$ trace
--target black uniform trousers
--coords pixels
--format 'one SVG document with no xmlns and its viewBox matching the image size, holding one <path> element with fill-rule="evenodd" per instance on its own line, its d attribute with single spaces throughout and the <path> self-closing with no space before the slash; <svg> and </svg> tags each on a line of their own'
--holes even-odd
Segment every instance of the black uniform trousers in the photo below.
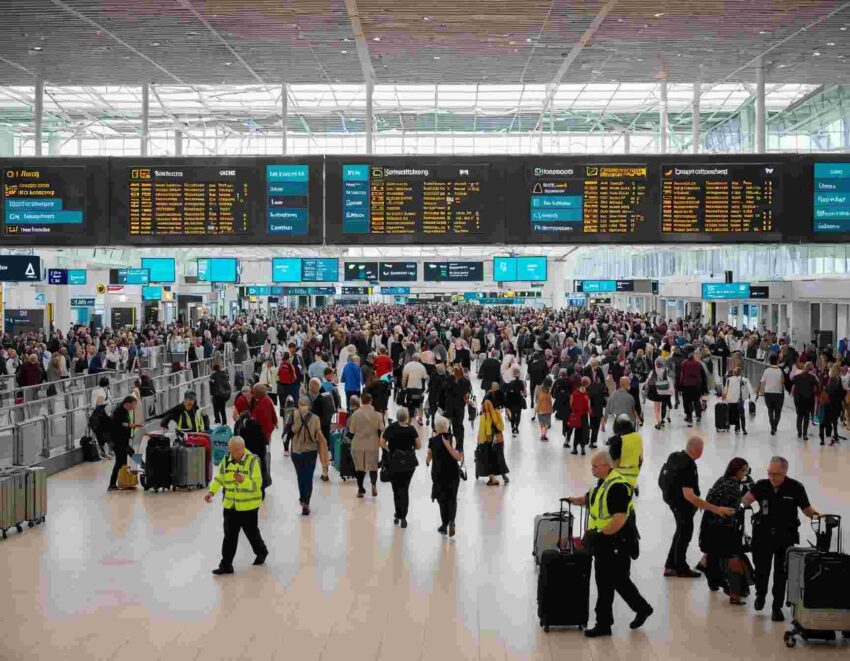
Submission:
<svg viewBox="0 0 850 661">
<path fill-rule="evenodd" d="M 755 573 L 755 584 L 757 596 L 766 596 L 772 565 L 773 569 L 773 583 L 772 592 L 774 608 L 781 608 L 784 603 L 787 577 L 786 553 L 791 544 L 778 544 L 769 539 L 762 541 L 754 539 L 752 549 Z"/>
<path fill-rule="evenodd" d="M 397 473 L 391 474 L 391 482 L 394 498 L 395 516 L 401 519 L 406 519 L 409 508 L 409 489 L 412 478 L 415 471 L 406 471 Z"/>
<path fill-rule="evenodd" d="M 665 569 L 672 569 L 678 572 L 688 571 L 687 558 L 687 551 L 692 539 L 694 530 L 694 519 L 696 510 L 689 506 L 685 507 L 670 508 L 675 518 L 676 528 L 665 564 Z"/>
<path fill-rule="evenodd" d="M 595 576 L 597 589 L 596 618 L 596 627 L 609 628 L 614 624 L 612 608 L 615 591 L 635 613 L 644 613 L 650 610 L 650 605 L 642 596 L 630 578 L 631 557 L 628 552 L 614 541 L 599 533 L 594 540 Z"/>
<path fill-rule="evenodd" d="M 258 527 L 258 509 L 243 511 L 225 508 L 223 512 L 224 530 L 224 537 L 222 545 L 222 556 L 220 568 L 225 569 L 230 569 L 237 549 L 240 530 L 244 532 L 250 544 L 255 555 L 264 555 L 268 552 Z"/>
</svg>

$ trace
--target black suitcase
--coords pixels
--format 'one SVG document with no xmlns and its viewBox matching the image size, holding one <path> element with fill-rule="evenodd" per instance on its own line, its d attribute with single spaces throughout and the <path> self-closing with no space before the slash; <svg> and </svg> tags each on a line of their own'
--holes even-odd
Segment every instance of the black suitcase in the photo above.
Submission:
<svg viewBox="0 0 850 661">
<path fill-rule="evenodd" d="M 547 633 L 551 626 L 571 626 L 586 627 L 589 619 L 589 604 L 590 578 L 592 559 L 590 555 L 585 553 L 576 553 L 573 545 L 572 530 L 567 530 L 570 551 L 549 549 L 543 552 L 540 559 L 540 569 L 538 579 L 538 615 L 541 626 Z M 560 518 L 572 521 L 571 507 L 567 517 L 563 516 L 563 506 L 567 499 L 561 499 Z M 563 533 L 559 528 L 559 538 L 563 539 Z"/>
<path fill-rule="evenodd" d="M 751 416 L 755 416 L 756 414 L 756 404 L 754 401 L 750 400 L 748 404 L 749 415 Z"/>
<path fill-rule="evenodd" d="M 160 489 L 167 490 L 172 487 L 172 452 L 170 439 L 164 435 L 152 434 L 149 438 L 145 454 L 144 472 L 141 479 L 141 484 L 145 490 L 152 489 L 156 491 Z"/>
<path fill-rule="evenodd" d="M 91 462 L 99 462 L 101 459 L 99 451 L 96 442 L 92 437 L 87 435 L 82 437 L 80 440 L 80 445 L 82 449 L 84 461 Z"/>
<path fill-rule="evenodd" d="M 724 402 L 718 402 L 715 406 L 715 427 L 717 431 L 728 431 L 730 424 L 730 412 L 729 414 L 730 406 Z"/>
</svg>

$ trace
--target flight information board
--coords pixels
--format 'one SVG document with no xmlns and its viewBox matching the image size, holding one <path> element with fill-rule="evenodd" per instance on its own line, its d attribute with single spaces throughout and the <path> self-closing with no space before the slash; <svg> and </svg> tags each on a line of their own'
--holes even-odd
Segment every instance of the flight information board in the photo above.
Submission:
<svg viewBox="0 0 850 661">
<path fill-rule="evenodd" d="M 652 187 L 652 168 L 644 159 L 638 162 L 600 158 L 592 160 L 576 160 L 557 157 L 541 157 L 534 159 L 525 159 L 510 166 L 507 178 L 509 191 L 507 197 L 506 242 L 510 244 L 557 243 L 576 243 L 606 241 L 631 242 L 648 242 L 657 240 L 655 198 Z"/>
<path fill-rule="evenodd" d="M 465 262 L 452 261 L 448 262 L 424 262 L 424 280 L 430 282 L 478 282 L 483 281 L 483 263 L 479 261 L 477 262 Z"/>
<path fill-rule="evenodd" d="M 50 158 L 48 163 L 39 159 L 10 159 L 0 161 L 0 199 L 2 206 L 0 217 L 0 245 L 22 244 L 27 245 L 94 246 L 108 243 L 107 190 L 108 183 L 106 159 L 102 159 L 99 164 L 83 159 Z"/>
<path fill-rule="evenodd" d="M 661 203 L 661 231 L 675 239 L 685 235 L 701 235 L 707 238 L 717 234 L 749 235 L 753 236 L 777 234 L 777 217 L 781 209 L 781 166 L 774 164 L 739 163 L 684 163 L 686 164 L 662 164 Z"/>
<path fill-rule="evenodd" d="M 377 262 L 346 262 L 344 268 L 344 277 L 345 281 L 353 281 L 364 280 L 372 282 L 378 281 L 379 274 Z"/>
<path fill-rule="evenodd" d="M 819 234 L 846 233 L 850 232 L 850 162 L 840 163 L 816 162 L 814 166 L 814 232 Z"/>
<path fill-rule="evenodd" d="M 501 202 L 501 184 L 503 170 L 488 162 L 453 159 L 432 161 L 387 158 L 369 163 L 355 160 L 344 161 L 327 159 L 326 168 L 327 204 L 326 217 L 326 243 L 345 244 L 377 240 L 381 243 L 422 243 L 439 244 L 463 242 L 468 243 L 498 243 L 504 241 L 504 213 Z"/>
<path fill-rule="evenodd" d="M 380 282 L 397 281 L 401 282 L 417 280 L 417 262 L 381 262 L 379 266 Z"/>
<path fill-rule="evenodd" d="M 119 244 L 162 245 L 189 243 L 200 244 L 322 244 L 322 159 L 235 158 L 210 158 L 112 159 L 111 176 L 111 195 L 112 241 Z"/>
</svg>

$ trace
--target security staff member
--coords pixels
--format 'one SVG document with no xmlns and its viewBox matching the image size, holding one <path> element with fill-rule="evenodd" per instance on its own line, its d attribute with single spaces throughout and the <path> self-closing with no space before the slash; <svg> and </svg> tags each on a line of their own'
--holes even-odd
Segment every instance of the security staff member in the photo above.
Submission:
<svg viewBox="0 0 850 661">
<path fill-rule="evenodd" d="M 621 414 L 614 420 L 614 435 L 609 440 L 609 452 L 614 462 L 614 466 L 619 474 L 623 476 L 636 494 L 638 478 L 643 461 L 643 449 L 642 438 L 634 429 L 634 423 L 629 415 Z"/>
<path fill-rule="evenodd" d="M 633 508 L 633 489 L 629 481 L 613 467 L 613 460 L 608 452 L 602 451 L 592 455 L 592 474 L 598 481 L 596 487 L 584 496 L 568 498 L 570 503 L 588 506 L 589 522 L 585 542 L 595 559 L 595 573 L 598 597 L 596 607 L 596 626 L 585 631 L 585 637 L 611 636 L 613 619 L 612 607 L 615 590 L 636 614 L 630 625 L 630 629 L 639 629 L 653 612 L 652 608 L 640 594 L 630 577 L 631 553 L 636 550 L 637 531 L 631 516 Z"/>
<path fill-rule="evenodd" d="M 798 507 L 809 518 L 820 514 L 810 504 L 805 488 L 800 482 L 787 477 L 788 461 L 783 457 L 774 455 L 768 466 L 768 478 L 755 483 L 742 501 L 744 508 L 758 502 L 759 512 L 754 516 L 752 546 L 755 569 L 756 598 L 754 604 L 755 610 L 760 611 L 764 608 L 771 568 L 773 563 L 772 620 L 776 622 L 784 621 L 782 610 L 787 579 L 786 552 L 788 548 L 799 543 L 799 529 Z"/>
<path fill-rule="evenodd" d="M 195 392 L 190 390 L 185 392 L 183 403 L 178 405 L 168 412 L 163 418 L 160 424 L 163 430 L 167 429 L 170 422 L 175 422 L 177 430 L 187 432 L 202 432 L 209 429 L 208 419 L 197 405 L 197 397 Z"/>
<path fill-rule="evenodd" d="M 220 462 L 218 470 L 204 499 L 207 503 L 211 503 L 217 492 L 223 488 L 224 524 L 224 539 L 222 545 L 222 557 L 218 568 L 211 572 L 216 575 L 232 574 L 234 571 L 232 562 L 236 552 L 240 530 L 244 531 L 256 556 L 253 565 L 263 565 L 268 555 L 268 551 L 258 528 L 258 510 L 262 503 L 262 475 L 258 458 L 245 449 L 244 440 L 239 436 L 232 436 L 228 443 L 229 454 Z"/>
</svg>

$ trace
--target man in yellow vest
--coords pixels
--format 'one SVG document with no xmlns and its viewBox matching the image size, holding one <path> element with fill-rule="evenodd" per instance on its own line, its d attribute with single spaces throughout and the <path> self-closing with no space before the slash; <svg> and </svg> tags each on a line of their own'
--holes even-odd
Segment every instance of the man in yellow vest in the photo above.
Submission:
<svg viewBox="0 0 850 661">
<path fill-rule="evenodd" d="M 595 573 L 598 597 L 596 607 L 596 626 L 585 631 L 585 637 L 611 636 L 613 620 L 612 606 L 615 590 L 636 614 L 630 625 L 630 629 L 639 629 L 653 612 L 652 607 L 640 594 L 630 577 L 631 553 L 636 543 L 636 530 L 629 518 L 633 509 L 633 489 L 629 481 L 614 468 L 614 462 L 608 452 L 602 451 L 592 455 L 592 474 L 597 480 L 597 485 L 584 496 L 568 498 L 570 503 L 587 506 L 589 517 L 585 544 L 595 557 Z"/>
<path fill-rule="evenodd" d="M 268 550 L 263 540 L 258 527 L 258 510 L 262 503 L 262 476 L 258 457 L 246 450 L 244 440 L 239 436 L 232 436 L 228 443 L 229 454 L 220 462 L 217 473 L 211 483 L 209 491 L 205 496 L 205 501 L 210 504 L 218 491 L 223 489 L 224 522 L 224 538 L 222 546 L 222 557 L 219 567 L 211 572 L 216 575 L 232 574 L 234 570 L 232 564 L 237 548 L 240 529 L 244 531 L 256 556 L 253 565 L 263 565 L 268 555 Z"/>
<path fill-rule="evenodd" d="M 632 488 L 633 493 L 637 494 L 637 483 L 640 470 L 643 460 L 643 448 L 641 435 L 635 431 L 632 419 L 624 413 L 616 418 L 614 424 L 614 435 L 608 440 L 609 452 L 614 462 L 614 466 L 619 474 L 623 476 Z"/>
</svg>

